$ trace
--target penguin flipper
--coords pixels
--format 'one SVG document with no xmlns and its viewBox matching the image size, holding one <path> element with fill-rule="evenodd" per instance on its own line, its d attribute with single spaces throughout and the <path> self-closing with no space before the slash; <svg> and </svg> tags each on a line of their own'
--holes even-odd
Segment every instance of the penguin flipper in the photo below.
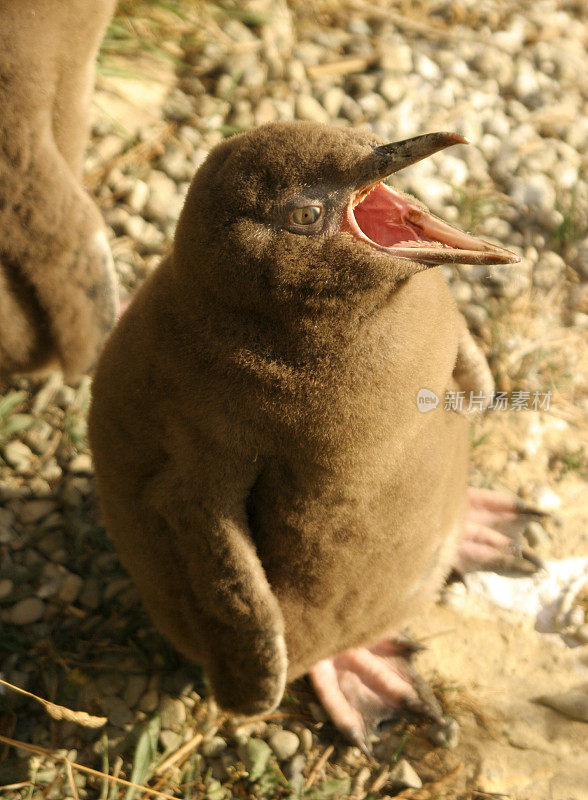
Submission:
<svg viewBox="0 0 588 800">
<path fill-rule="evenodd" d="M 227 465 L 205 453 L 197 474 L 161 473 L 153 482 L 148 493 L 149 504 L 157 510 L 157 530 L 143 531 L 143 541 L 147 540 L 140 553 L 132 541 L 124 544 L 129 545 L 132 563 L 127 564 L 152 616 L 177 649 L 204 667 L 219 705 L 224 709 L 247 715 L 268 713 L 280 703 L 286 683 L 287 659 L 282 612 L 269 584 L 248 526 L 245 504 L 246 493 L 227 479 L 227 469 L 220 480 L 212 460 L 218 465 Z M 157 575 L 157 601 L 153 603 L 153 575 Z M 173 567 L 167 570 L 160 558 L 171 559 Z"/>
<path fill-rule="evenodd" d="M 482 402 L 481 407 L 485 408 L 491 401 L 494 390 L 494 381 L 485 356 L 474 340 L 468 329 L 464 318 L 460 314 L 460 325 L 457 357 L 453 377 L 460 391 L 465 391 L 466 407 L 471 396 L 477 395 Z M 479 409 L 481 405 L 477 404 L 475 408 Z"/>
</svg>

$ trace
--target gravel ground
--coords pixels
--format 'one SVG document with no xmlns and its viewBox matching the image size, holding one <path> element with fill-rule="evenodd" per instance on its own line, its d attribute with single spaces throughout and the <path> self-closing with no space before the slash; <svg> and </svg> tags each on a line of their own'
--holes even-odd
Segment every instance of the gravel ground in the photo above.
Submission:
<svg viewBox="0 0 588 800">
<path fill-rule="evenodd" d="M 456 0 L 405 3 L 252 2 L 196 9 L 190 4 L 123 5 L 107 36 L 101 57 L 93 134 L 86 165 L 87 181 L 106 218 L 123 294 L 132 294 L 168 247 L 191 177 L 209 149 L 226 135 L 272 120 L 305 119 L 345 126 L 367 125 L 389 141 L 439 129 L 463 133 L 473 142 L 415 165 L 394 178 L 394 185 L 422 199 L 434 213 L 520 253 L 523 262 L 513 267 L 443 267 L 458 303 L 490 361 L 499 389 L 506 392 L 551 393 L 551 410 L 490 414 L 474 428 L 474 483 L 503 486 L 549 506 L 567 505 L 571 516 L 528 534 L 548 557 L 587 554 L 588 400 L 586 343 L 588 338 L 588 8 L 583 2 Z M 55 375 L 41 381 L 17 380 L 0 387 L 0 598 L 2 674 L 7 681 L 57 703 L 108 717 L 106 726 L 94 728 L 52 718 L 32 700 L 9 691 L 0 698 L 1 735 L 53 750 L 53 757 L 9 748 L 0 759 L 2 798 L 130 798 L 144 794 L 68 768 L 56 755 L 177 797 L 357 797 L 474 798 L 481 789 L 511 798 L 587 798 L 586 764 L 579 761 L 571 736 L 563 783 L 559 772 L 532 786 L 508 772 L 494 785 L 471 753 L 432 747 L 412 724 L 395 726 L 384 739 L 376 765 L 342 742 L 325 721 L 304 681 L 295 685 L 273 718 L 240 724 L 219 715 L 197 670 L 181 660 L 152 628 L 100 525 L 85 431 L 90 379 L 69 386 Z M 551 748 L 548 734 L 540 741 L 525 748 Z M 123 14 L 133 8 L 132 25 Z"/>
</svg>

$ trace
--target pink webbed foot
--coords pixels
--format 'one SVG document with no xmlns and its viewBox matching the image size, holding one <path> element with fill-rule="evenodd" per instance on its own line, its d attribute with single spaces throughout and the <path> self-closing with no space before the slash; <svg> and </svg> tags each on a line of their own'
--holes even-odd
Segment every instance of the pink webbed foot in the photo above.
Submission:
<svg viewBox="0 0 588 800">
<path fill-rule="evenodd" d="M 370 647 L 351 648 L 331 658 L 320 661 L 310 670 L 309 675 L 316 693 L 332 722 L 347 740 L 359 747 L 366 755 L 370 755 L 370 740 L 381 723 L 397 716 L 418 717 L 434 723 L 442 723 L 443 716 L 441 708 L 431 689 L 411 663 L 411 655 L 421 647 L 401 634 Z"/>
<path fill-rule="evenodd" d="M 522 527 L 530 516 L 547 516 L 544 512 L 527 505 L 521 500 L 499 492 L 483 489 L 468 488 L 469 506 L 465 517 L 463 536 L 458 549 L 455 570 L 462 573 L 478 569 L 485 569 L 531 573 L 542 567 L 542 562 L 532 551 L 522 546 Z"/>
</svg>

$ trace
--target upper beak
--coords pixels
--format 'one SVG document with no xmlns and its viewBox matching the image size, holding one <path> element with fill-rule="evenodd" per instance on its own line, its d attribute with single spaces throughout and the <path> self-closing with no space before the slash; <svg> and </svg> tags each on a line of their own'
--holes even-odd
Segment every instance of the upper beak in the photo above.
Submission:
<svg viewBox="0 0 588 800">
<path fill-rule="evenodd" d="M 367 173 L 371 171 L 370 182 L 379 181 L 419 161 L 424 159 L 441 150 L 456 144 L 469 144 L 468 140 L 459 134 L 446 132 L 437 132 L 422 135 L 405 140 L 375 147 L 372 154 L 366 160 Z"/>
</svg>

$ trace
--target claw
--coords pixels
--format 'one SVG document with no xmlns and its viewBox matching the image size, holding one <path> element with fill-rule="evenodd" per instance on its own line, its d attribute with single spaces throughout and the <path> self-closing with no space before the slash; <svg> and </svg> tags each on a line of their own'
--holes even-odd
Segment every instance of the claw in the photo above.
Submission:
<svg viewBox="0 0 588 800">
<path fill-rule="evenodd" d="M 545 562 L 531 550 L 525 547 L 519 547 L 521 557 L 532 564 L 537 570 L 542 570 L 546 569 Z"/>
<path fill-rule="evenodd" d="M 514 508 L 517 513 L 530 516 L 535 516 L 543 518 L 552 517 L 552 512 L 542 510 L 520 499 L 516 499 L 514 503 Z"/>
<path fill-rule="evenodd" d="M 427 649 L 428 646 L 415 640 L 407 634 L 402 632 L 391 635 L 388 641 L 396 648 L 399 653 L 409 658 L 417 652 L 422 651 Z"/>
<path fill-rule="evenodd" d="M 343 735 L 355 746 L 357 746 L 364 755 L 370 760 L 373 758 L 373 754 L 365 732 L 360 730 L 358 727 L 352 727 L 346 731 L 342 731 Z"/>
</svg>

